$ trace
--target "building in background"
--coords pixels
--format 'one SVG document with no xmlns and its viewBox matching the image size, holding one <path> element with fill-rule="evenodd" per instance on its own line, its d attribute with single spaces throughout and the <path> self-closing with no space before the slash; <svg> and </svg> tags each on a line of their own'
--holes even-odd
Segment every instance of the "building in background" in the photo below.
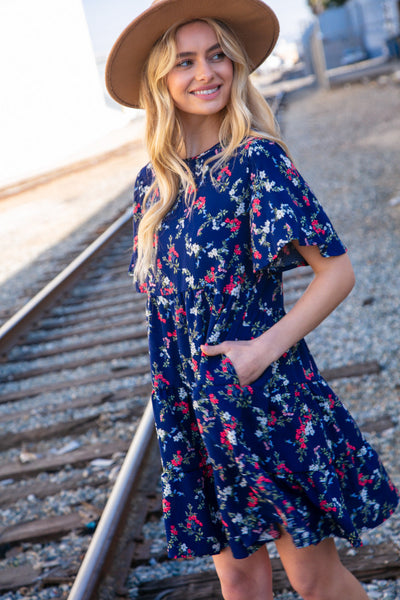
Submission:
<svg viewBox="0 0 400 600">
<path fill-rule="evenodd" d="M 398 41 L 400 33 L 399 14 L 399 0 L 349 0 L 346 4 L 341 7 L 328 9 L 318 16 L 319 23 L 325 54 L 326 65 L 328 69 L 370 58 L 396 56 L 398 52 Z M 307 63 L 308 71 L 312 72 L 310 41 L 312 30 L 312 26 L 305 31 L 303 37 L 304 57 Z"/>
<path fill-rule="evenodd" d="M 97 140 L 126 123 L 126 116 L 107 107 L 99 77 L 92 45 L 81 0 L 0 0 L 0 59 L 2 76 L 0 98 L 0 187 L 28 178 L 53 169 L 68 161 Z"/>
</svg>

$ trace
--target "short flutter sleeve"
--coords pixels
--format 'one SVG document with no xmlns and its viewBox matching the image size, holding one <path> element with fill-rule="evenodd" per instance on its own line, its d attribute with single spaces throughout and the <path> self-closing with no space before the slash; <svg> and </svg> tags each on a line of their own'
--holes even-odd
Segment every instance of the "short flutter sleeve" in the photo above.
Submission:
<svg viewBox="0 0 400 600">
<path fill-rule="evenodd" d="M 303 257 L 297 252 L 292 242 L 297 239 L 300 246 L 318 246 L 323 257 L 339 256 L 347 251 L 339 238 L 331 222 L 309 187 L 280 146 L 267 140 L 255 140 L 248 148 L 249 154 L 251 189 L 250 207 L 249 211 L 253 264 L 254 272 L 267 267 L 273 270 L 285 270 L 306 264 Z"/>
</svg>

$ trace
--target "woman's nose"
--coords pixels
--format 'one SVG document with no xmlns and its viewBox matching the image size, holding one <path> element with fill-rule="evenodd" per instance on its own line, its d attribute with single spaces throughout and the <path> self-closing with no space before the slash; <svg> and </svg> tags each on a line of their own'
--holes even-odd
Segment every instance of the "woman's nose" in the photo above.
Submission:
<svg viewBox="0 0 400 600">
<path fill-rule="evenodd" d="M 211 78 L 213 74 L 213 72 L 210 65 L 207 60 L 199 60 L 197 64 L 196 73 L 195 75 L 197 80 L 207 80 Z"/>
</svg>

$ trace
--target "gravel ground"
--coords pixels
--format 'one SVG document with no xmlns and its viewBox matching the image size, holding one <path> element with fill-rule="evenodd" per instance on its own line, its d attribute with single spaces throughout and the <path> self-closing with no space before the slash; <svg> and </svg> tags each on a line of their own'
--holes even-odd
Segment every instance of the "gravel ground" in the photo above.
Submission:
<svg viewBox="0 0 400 600">
<path fill-rule="evenodd" d="M 335 381 L 334 387 L 360 424 L 389 415 L 395 425 L 378 434 L 368 433 L 368 438 L 377 449 L 396 483 L 400 485 L 400 447 L 397 441 L 400 433 L 398 323 L 398 283 L 395 275 L 400 259 L 400 204 L 394 200 L 400 196 L 400 180 L 398 174 L 398 134 L 400 123 L 400 105 L 399 86 L 388 80 L 384 83 L 364 83 L 323 92 L 299 92 L 292 96 L 284 120 L 284 134 L 300 170 L 310 183 L 348 247 L 357 277 L 356 287 L 348 299 L 307 339 L 321 369 L 366 360 L 377 360 L 383 367 L 382 374 Z M 137 154 L 117 157 L 84 172 L 63 177 L 59 180 L 0 202 L 0 218 L 5 225 L 0 245 L 3 260 L 0 275 L 0 299 L 3 315 L 9 312 L 40 285 L 47 273 L 85 241 L 88 235 L 129 205 L 130 193 L 127 189 L 144 160 L 143 152 L 139 149 Z M 153 558 L 149 564 L 135 569 L 130 580 L 130 596 L 135 598 L 139 581 L 212 568 L 212 559 L 159 563 Z M 400 542 L 400 510 L 386 524 L 364 534 L 364 544 L 375 544 L 389 539 Z M 365 586 L 371 599 L 400 600 L 400 581 L 375 581 Z M 154 540 L 154 555 L 164 543 L 162 522 L 154 522 L 146 524 L 146 534 Z M 79 563 L 81 542 L 85 546 L 88 541 L 69 536 L 65 541 L 65 554 Z M 44 558 L 39 544 L 32 544 L 30 562 L 52 562 L 51 550 Z M 47 588 L 29 597 L 42 600 L 60 596 L 61 589 Z M 60 514 L 64 511 L 63 503 L 68 501 L 68 492 L 48 501 L 59 503 Z M 17 593 L 0 595 L 0 600 L 18 600 L 26 596 Z M 289 592 L 276 596 L 277 600 L 293 600 L 299 597 Z M 29 514 L 34 506 L 24 500 L 19 508 Z M 91 502 L 91 497 L 82 490 L 84 500 Z M 274 545 L 269 546 L 274 556 Z"/>
</svg>

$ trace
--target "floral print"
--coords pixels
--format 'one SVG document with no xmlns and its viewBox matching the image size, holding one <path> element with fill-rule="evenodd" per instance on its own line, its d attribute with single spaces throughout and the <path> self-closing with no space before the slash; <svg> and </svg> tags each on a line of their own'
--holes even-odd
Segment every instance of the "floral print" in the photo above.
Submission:
<svg viewBox="0 0 400 600">
<path fill-rule="evenodd" d="M 331 535 L 345 537 L 355 546 L 360 544 L 360 530 L 377 526 L 393 512 L 399 497 L 372 447 L 363 438 L 353 419 L 319 373 L 303 339 L 274 363 L 250 386 L 241 387 L 233 366 L 226 356 L 208 357 L 200 353 L 200 344 L 215 344 L 227 339 L 250 339 L 261 334 L 284 316 L 282 281 L 282 271 L 305 264 L 291 241 L 298 240 L 301 245 L 318 245 L 322 256 L 336 256 L 346 252 L 325 212 L 280 146 L 263 138 L 251 138 L 244 143 L 218 173 L 211 174 L 208 159 L 220 151 L 219 145 L 188 161 L 198 187 L 192 211 L 186 207 L 182 191 L 158 230 L 157 271 L 137 289 L 148 294 L 147 309 L 154 412 L 162 459 L 163 510 L 170 558 L 216 554 L 228 544 L 236 558 L 246 557 L 266 542 L 279 537 L 279 526 L 286 527 L 298 547 L 314 544 Z M 150 164 L 139 173 L 134 191 L 134 249 L 144 194 L 154 179 Z M 137 254 L 133 253 L 131 271 Z"/>
</svg>

